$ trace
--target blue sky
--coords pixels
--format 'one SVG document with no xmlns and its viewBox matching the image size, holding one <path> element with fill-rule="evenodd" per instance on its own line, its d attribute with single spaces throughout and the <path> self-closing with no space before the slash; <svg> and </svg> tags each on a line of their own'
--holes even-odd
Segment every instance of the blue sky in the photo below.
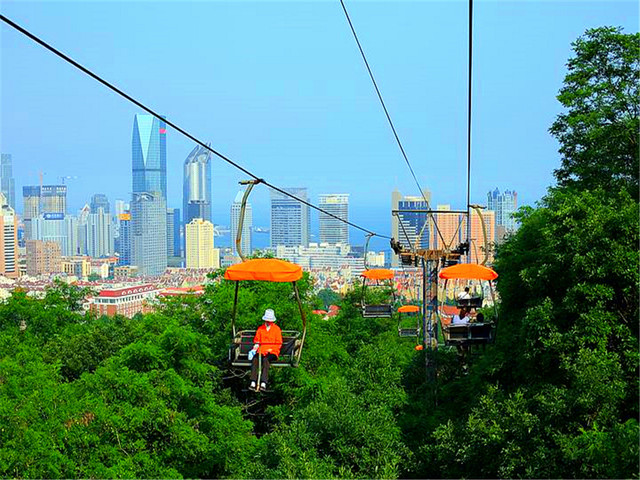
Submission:
<svg viewBox="0 0 640 480">
<path fill-rule="evenodd" d="M 406 194 L 416 194 L 416 187 L 396 146 L 338 1 L 65 2 L 3 1 L 0 10 L 6 15 L 241 164 L 278 186 L 307 186 L 315 203 L 319 193 L 351 193 L 350 220 L 385 234 L 390 231 L 390 193 L 395 188 Z M 628 33 L 638 30 L 638 5 L 632 1 L 526 1 L 474 1 L 474 70 L 472 202 L 485 203 L 488 189 L 516 189 L 522 203 L 533 204 L 553 181 L 552 172 L 559 164 L 556 141 L 546 132 L 561 108 L 555 98 L 563 80 L 571 43 L 588 28 L 606 25 L 622 26 Z M 44 183 L 59 183 L 59 176 L 78 176 L 68 182 L 70 207 L 79 208 L 96 192 L 106 193 L 111 200 L 128 197 L 131 190 L 131 138 L 134 114 L 139 110 L 3 24 L 1 32 L 0 148 L 13 156 L 17 195 L 25 184 L 38 184 L 37 171 L 44 171 Z M 433 192 L 433 202 L 464 206 L 466 190 L 467 3 L 462 1 L 345 1 L 400 136 L 421 184 Z M 216 159 L 213 165 L 214 223 L 229 224 L 229 207 L 242 177 L 231 167 Z M 169 206 L 181 207 L 182 163 L 194 145 L 170 129 L 167 136 Z M 268 226 L 269 197 L 266 189 L 255 189 L 252 198 L 255 225 Z M 351 242 L 359 243 L 354 231 Z"/>
</svg>

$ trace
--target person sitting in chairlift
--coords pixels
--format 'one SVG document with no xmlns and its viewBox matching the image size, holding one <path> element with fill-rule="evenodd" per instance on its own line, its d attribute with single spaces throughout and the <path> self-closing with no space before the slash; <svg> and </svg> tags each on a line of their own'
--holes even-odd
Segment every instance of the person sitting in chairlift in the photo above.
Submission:
<svg viewBox="0 0 640 480">
<path fill-rule="evenodd" d="M 470 288 L 467 286 L 463 291 L 459 293 L 457 299 L 460 300 L 466 300 L 471 298 L 470 292 Z"/>
<path fill-rule="evenodd" d="M 257 390 L 258 372 L 260 357 L 262 362 L 260 389 L 265 390 L 267 386 L 270 364 L 278 359 L 283 342 L 281 328 L 275 324 L 276 318 L 273 309 L 266 309 L 262 319 L 265 323 L 257 329 L 254 339 L 254 347 L 249 353 L 249 358 L 252 362 L 249 389 Z"/>
<path fill-rule="evenodd" d="M 469 313 L 469 309 L 462 307 L 460 310 L 459 314 L 454 315 L 453 319 L 452 320 L 452 325 L 465 325 L 469 323 L 470 318 Z"/>
</svg>

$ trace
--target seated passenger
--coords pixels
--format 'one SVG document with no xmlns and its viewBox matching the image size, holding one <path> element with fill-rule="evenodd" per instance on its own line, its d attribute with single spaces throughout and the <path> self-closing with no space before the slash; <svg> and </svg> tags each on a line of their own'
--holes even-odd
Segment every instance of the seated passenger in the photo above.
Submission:
<svg viewBox="0 0 640 480">
<path fill-rule="evenodd" d="M 265 323 L 257 329 L 254 341 L 255 345 L 249 355 L 249 360 L 252 361 L 251 374 L 250 378 L 251 380 L 249 388 L 252 390 L 258 390 L 257 384 L 259 360 L 261 360 L 262 365 L 261 374 L 261 380 L 259 389 L 265 390 L 267 386 L 270 364 L 278 359 L 283 342 L 281 330 L 275 323 L 276 319 L 273 309 L 267 309 L 262 319 Z"/>
<path fill-rule="evenodd" d="M 464 291 L 459 293 L 457 297 L 458 300 L 466 300 L 471 298 L 470 292 L 470 288 L 469 287 L 465 287 Z"/>
<path fill-rule="evenodd" d="M 463 306 L 460 310 L 459 314 L 453 316 L 452 325 L 465 325 L 469 323 L 470 318 L 468 309 L 464 307 Z"/>
</svg>

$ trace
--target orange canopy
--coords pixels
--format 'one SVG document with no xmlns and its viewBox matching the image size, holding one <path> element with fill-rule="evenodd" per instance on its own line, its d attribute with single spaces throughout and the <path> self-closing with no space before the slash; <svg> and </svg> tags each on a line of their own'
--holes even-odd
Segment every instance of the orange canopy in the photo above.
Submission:
<svg viewBox="0 0 640 480">
<path fill-rule="evenodd" d="M 228 267 L 225 273 L 224 278 L 228 280 L 251 280 L 275 282 L 291 282 L 299 280 L 302 276 L 302 267 L 279 259 L 253 259 Z"/>
<path fill-rule="evenodd" d="M 439 277 L 443 279 L 469 279 L 492 280 L 496 279 L 498 275 L 495 271 L 490 268 L 477 264 L 458 264 L 442 269 L 439 274 Z"/>
<path fill-rule="evenodd" d="M 363 272 L 362 276 L 368 279 L 374 280 L 378 280 L 393 279 L 394 275 L 393 270 L 383 269 L 371 269 Z"/>
<path fill-rule="evenodd" d="M 406 305 L 398 308 L 398 312 L 405 313 L 409 313 L 418 312 L 420 311 L 420 307 L 413 305 Z"/>
</svg>

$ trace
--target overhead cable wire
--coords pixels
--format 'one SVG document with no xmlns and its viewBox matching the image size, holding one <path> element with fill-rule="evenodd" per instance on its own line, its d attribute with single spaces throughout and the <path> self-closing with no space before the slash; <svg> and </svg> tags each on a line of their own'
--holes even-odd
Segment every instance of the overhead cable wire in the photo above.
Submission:
<svg viewBox="0 0 640 480">
<path fill-rule="evenodd" d="M 415 182 L 423 198 L 428 209 L 430 209 L 429 201 L 427 199 L 408 158 L 392 120 L 377 84 L 356 32 L 345 5 L 343 0 L 340 0 L 341 5 L 363 60 L 372 82 L 388 122 L 390 126 L 397 144 Z M 435 227 L 443 243 L 446 243 L 434 219 Z"/>
<path fill-rule="evenodd" d="M 7 24 L 40 45 L 100 83 L 143 110 L 164 122 L 175 130 L 207 150 L 211 152 L 226 162 L 247 175 L 274 190 L 305 205 L 329 216 L 368 234 L 382 238 L 390 239 L 389 236 L 378 234 L 329 212 L 274 185 L 259 177 L 221 153 L 212 148 L 182 128 L 170 121 L 165 119 L 153 110 L 71 58 L 2 14 L 0 14 L 0 19 Z"/>
<path fill-rule="evenodd" d="M 470 194 L 471 160 L 471 143 L 472 121 L 472 70 L 473 48 L 473 0 L 469 0 L 468 23 L 468 97 L 467 114 L 468 118 L 467 125 L 467 205 L 467 240 L 470 247 L 471 235 L 471 217 Z M 467 261 L 471 262 L 471 255 L 467 254 Z"/>
</svg>

